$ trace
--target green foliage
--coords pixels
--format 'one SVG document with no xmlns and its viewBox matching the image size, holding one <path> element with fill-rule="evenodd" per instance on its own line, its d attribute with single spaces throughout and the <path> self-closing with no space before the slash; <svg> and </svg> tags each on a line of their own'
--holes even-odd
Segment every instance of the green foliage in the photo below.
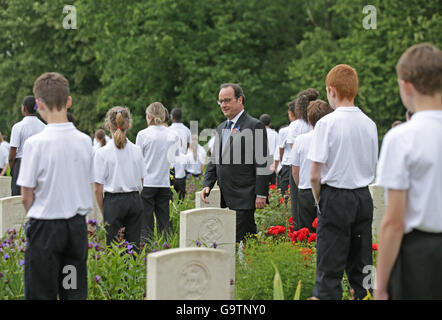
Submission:
<svg viewBox="0 0 442 320">
<path fill-rule="evenodd" d="M 299 299 L 306 299 L 310 297 L 313 290 L 315 275 L 315 251 L 313 247 L 306 244 L 301 245 L 288 242 L 286 239 L 275 239 L 263 236 L 255 239 L 253 238 L 247 240 L 243 250 L 243 258 L 238 258 L 236 269 L 236 298 L 240 300 L 270 300 L 274 298 L 274 278 L 275 270 L 272 265 L 272 261 L 279 271 L 283 290 L 283 295 L 277 293 L 278 298 L 285 297 L 294 297 L 300 279 L 304 285 Z M 308 249 L 312 249 L 312 253 L 308 253 Z"/>
<path fill-rule="evenodd" d="M 324 80 L 331 67 L 339 63 L 351 64 L 359 72 L 360 88 L 356 103 L 377 123 L 380 139 L 395 120 L 404 118 L 404 109 L 399 98 L 394 67 L 401 53 L 412 44 L 429 41 L 440 47 L 442 43 L 441 2 L 434 0 L 423 2 L 418 0 L 392 1 L 373 0 L 370 4 L 377 8 L 377 30 L 366 30 L 362 27 L 364 0 L 317 0 L 312 2 L 279 0 L 222 0 L 204 1 L 152 0 L 104 1 L 78 0 L 74 2 L 77 15 L 77 29 L 62 29 L 64 1 L 0 0 L 0 130 L 8 135 L 13 124 L 21 118 L 19 107 L 24 96 L 32 93 L 33 82 L 44 71 L 57 71 L 63 73 L 70 82 L 73 105 L 71 109 L 80 130 L 91 134 L 101 123 L 107 110 L 116 105 L 127 105 L 134 115 L 133 129 L 128 132 L 132 141 L 139 130 L 145 128 L 144 110 L 153 101 L 162 101 L 167 108 L 179 107 L 183 109 L 184 121 L 199 120 L 199 128 L 213 128 L 224 118 L 216 103 L 219 85 L 224 82 L 239 82 L 244 87 L 248 112 L 256 117 L 263 113 L 270 113 L 274 127 L 278 127 L 287 122 L 287 102 L 294 98 L 298 92 L 309 87 L 316 87 L 321 93 L 320 98 L 326 99 Z"/>
</svg>

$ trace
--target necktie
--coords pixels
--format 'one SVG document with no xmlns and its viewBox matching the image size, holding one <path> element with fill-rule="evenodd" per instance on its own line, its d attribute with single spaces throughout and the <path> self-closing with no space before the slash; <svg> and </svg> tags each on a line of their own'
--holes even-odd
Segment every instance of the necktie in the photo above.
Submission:
<svg viewBox="0 0 442 320">
<path fill-rule="evenodd" d="M 225 129 L 224 128 L 223 137 L 223 150 L 227 142 L 229 137 L 231 133 L 231 129 L 233 125 L 234 122 L 229 120 Z"/>
</svg>

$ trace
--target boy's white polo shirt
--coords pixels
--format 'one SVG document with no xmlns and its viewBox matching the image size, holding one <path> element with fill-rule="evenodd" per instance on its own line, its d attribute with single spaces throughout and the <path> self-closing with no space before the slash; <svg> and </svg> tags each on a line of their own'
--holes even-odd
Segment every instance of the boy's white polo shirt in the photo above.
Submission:
<svg viewBox="0 0 442 320">
<path fill-rule="evenodd" d="M 292 150 L 292 165 L 299 167 L 299 182 L 298 189 L 311 189 L 310 175 L 311 171 L 311 161 L 307 158 L 311 143 L 313 135 L 313 130 L 307 133 L 299 135 L 295 140 Z"/>
<path fill-rule="evenodd" d="M 309 132 L 313 129 L 311 125 L 301 119 L 298 119 L 290 123 L 289 128 L 288 134 L 286 139 L 286 143 L 290 144 L 294 144 L 296 137 L 302 134 Z"/>
<path fill-rule="evenodd" d="M 41 132 L 45 128 L 45 124 L 35 116 L 25 116 L 21 121 L 17 123 L 12 127 L 11 134 L 10 146 L 17 148 L 16 154 L 16 158 L 22 158 L 23 151 L 23 147 L 26 140 L 27 139 L 37 133 Z"/>
<path fill-rule="evenodd" d="M 118 149 L 115 144 L 114 140 L 109 141 L 106 145 L 96 150 L 94 157 L 94 182 L 102 184 L 104 192 L 115 193 L 124 193 L 138 191 L 142 191 L 142 186 L 141 179 L 143 178 L 144 168 L 143 159 L 140 148 L 127 139 L 127 143 L 123 149 Z"/>
<path fill-rule="evenodd" d="M 278 144 L 278 132 L 270 128 L 266 128 L 267 134 L 268 145 L 269 151 L 268 149 L 269 155 L 273 157 L 276 147 Z M 279 153 L 279 148 L 278 151 Z"/>
<path fill-rule="evenodd" d="M 4 145 L 0 145 L 0 171 L 1 171 L 3 167 L 7 164 L 8 164 L 9 160 L 9 153 L 7 149 Z"/>
<path fill-rule="evenodd" d="M 24 145 L 23 155 L 17 185 L 34 189 L 35 200 L 27 213 L 27 218 L 50 220 L 55 219 L 69 219 L 78 214 L 85 215 L 92 210 L 92 201 L 91 184 L 93 180 L 93 166 L 92 147 L 90 141 L 90 137 L 76 129 L 71 122 L 55 124 L 47 124 L 43 131 L 27 139 Z"/>
<path fill-rule="evenodd" d="M 140 147 L 143 156 L 144 168 L 144 187 L 170 187 L 170 163 L 173 162 L 176 154 L 175 141 L 170 137 L 168 128 L 162 125 L 152 125 L 147 128 L 138 132 L 136 140 L 136 145 Z"/>
<path fill-rule="evenodd" d="M 192 174 L 201 174 L 201 168 L 202 166 L 205 162 L 206 156 L 206 152 L 204 148 L 200 145 L 198 145 L 197 150 L 197 156 L 195 160 L 194 156 L 194 152 L 189 148 L 187 153 L 186 156 L 186 171 L 187 171 Z"/>
<path fill-rule="evenodd" d="M 279 139 L 278 147 L 284 149 L 283 159 L 280 159 L 281 166 L 284 165 L 291 165 L 291 158 L 290 145 L 286 142 L 289 130 L 289 127 L 284 127 L 279 130 L 278 141 Z M 275 151 L 274 157 L 276 160 L 275 155 L 277 154 L 277 159 L 279 159 L 279 150 L 278 148 L 278 152 Z"/>
<path fill-rule="evenodd" d="M 388 189 L 407 190 L 407 202 L 404 216 L 405 234 L 415 229 L 425 232 L 442 233 L 442 227 L 442 111 L 419 111 L 414 114 L 411 120 L 395 127 L 386 134 L 383 140 L 377 171 L 377 177 L 376 184 Z"/>
<path fill-rule="evenodd" d="M 350 189 L 354 189 L 368 186 L 374 179 L 378 153 L 378 138 L 376 124 L 357 107 L 339 107 L 333 112 L 328 114 L 322 118 L 316 123 L 312 141 L 308 157 L 311 161 L 322 163 L 321 180 L 321 184 L 326 184 L 335 188 Z"/>
</svg>

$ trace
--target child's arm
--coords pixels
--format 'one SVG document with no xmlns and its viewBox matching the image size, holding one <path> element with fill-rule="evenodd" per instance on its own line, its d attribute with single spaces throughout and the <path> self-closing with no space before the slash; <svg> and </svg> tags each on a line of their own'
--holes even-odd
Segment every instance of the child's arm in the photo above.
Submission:
<svg viewBox="0 0 442 320">
<path fill-rule="evenodd" d="M 388 299 L 387 287 L 391 272 L 399 251 L 404 232 L 404 215 L 406 204 L 407 194 L 407 190 L 396 190 L 388 189 L 388 199 L 386 211 L 381 226 L 379 236 L 379 250 L 378 254 L 376 276 L 375 299 Z"/>
<path fill-rule="evenodd" d="M 319 203 L 319 199 L 321 187 L 321 163 L 312 161 L 311 172 L 311 183 L 313 195 L 316 203 L 317 204 Z"/>
<path fill-rule="evenodd" d="M 0 176 L 4 176 L 5 175 L 8 168 L 8 163 L 6 163 L 3 168 L 0 174 Z"/>
<path fill-rule="evenodd" d="M 12 171 L 14 165 L 16 156 L 16 152 L 17 148 L 12 146 L 10 147 L 9 158 L 9 165 Z"/>
<path fill-rule="evenodd" d="M 100 184 L 95 182 L 94 184 L 95 186 L 95 194 L 97 202 L 97 203 L 102 214 L 103 214 L 103 184 Z"/>
<path fill-rule="evenodd" d="M 26 212 L 28 212 L 31 207 L 33 203 L 35 198 L 34 195 L 34 188 L 21 187 L 22 202 L 24 206 Z"/>
</svg>

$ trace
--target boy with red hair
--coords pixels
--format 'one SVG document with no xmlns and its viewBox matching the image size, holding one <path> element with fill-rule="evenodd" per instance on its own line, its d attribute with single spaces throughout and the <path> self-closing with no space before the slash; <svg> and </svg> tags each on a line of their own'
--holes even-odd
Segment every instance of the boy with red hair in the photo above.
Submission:
<svg viewBox="0 0 442 320">
<path fill-rule="evenodd" d="M 362 299 L 368 293 L 363 286 L 363 268 L 367 265 L 372 265 L 372 233 L 373 201 L 367 185 L 373 182 L 378 153 L 378 139 L 376 124 L 353 103 L 358 91 L 358 78 L 355 68 L 342 64 L 331 69 L 326 78 L 327 97 L 330 105 L 335 111 L 324 116 L 316 124 L 308 157 L 312 161 L 311 174 L 311 184 L 314 198 L 318 206 L 317 245 L 317 262 L 316 281 L 313 295 L 320 299 L 342 299 L 341 280 L 345 271 L 356 298 Z"/>
<path fill-rule="evenodd" d="M 442 299 L 442 275 L 441 271 L 442 259 L 442 166 L 442 51 L 431 44 L 425 43 L 410 47 L 401 57 L 396 67 L 402 102 L 409 111 L 414 113 L 412 119 L 390 130 L 384 137 L 377 172 L 377 184 L 385 188 L 388 196 L 386 211 L 381 226 L 379 237 L 379 248 L 376 279 L 375 299 Z"/>
</svg>

